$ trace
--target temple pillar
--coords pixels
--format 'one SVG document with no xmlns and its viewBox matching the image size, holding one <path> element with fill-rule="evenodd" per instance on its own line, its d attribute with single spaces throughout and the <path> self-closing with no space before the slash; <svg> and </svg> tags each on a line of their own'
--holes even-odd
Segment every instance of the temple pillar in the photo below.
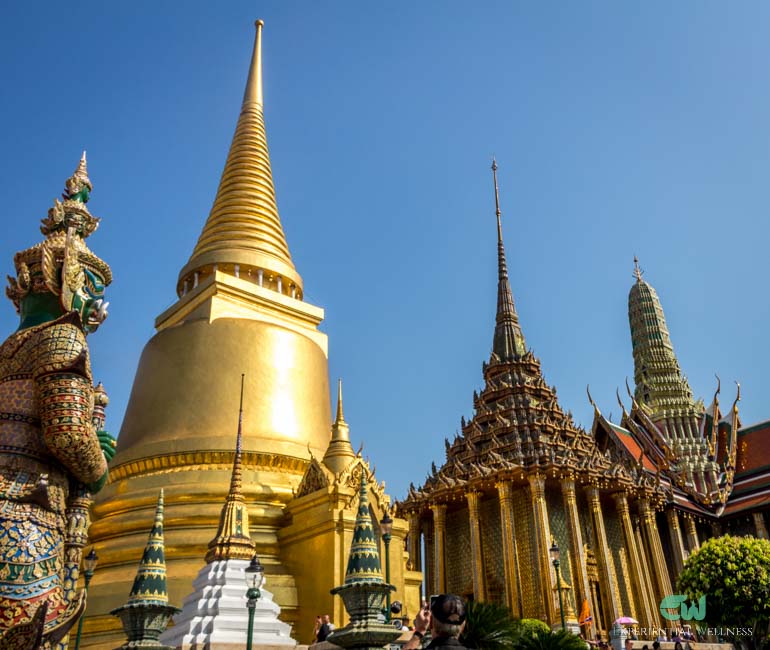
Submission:
<svg viewBox="0 0 770 650">
<path fill-rule="evenodd" d="M 657 589 L 656 598 L 659 603 L 665 597 L 673 593 L 668 569 L 663 552 L 655 517 L 655 512 L 650 506 L 647 498 L 640 498 L 639 503 L 639 508 L 642 530 L 647 546 L 651 569 Z"/>
<path fill-rule="evenodd" d="M 570 551 L 573 587 L 575 591 L 575 599 L 577 610 L 580 611 L 584 599 L 589 600 L 589 607 L 593 602 L 590 592 L 587 570 L 587 564 L 584 550 L 582 534 L 577 508 L 575 482 L 571 477 L 561 481 L 562 494 L 563 498 L 569 535 Z"/>
<path fill-rule="evenodd" d="M 409 528 L 408 539 L 408 551 L 411 564 L 413 570 L 418 571 L 422 571 L 421 552 L 421 534 L 420 517 L 419 512 L 408 512 L 408 524 Z"/>
<path fill-rule="evenodd" d="M 534 517 L 534 550 L 536 558 L 535 562 L 539 576 L 541 611 L 542 616 L 550 623 L 555 623 L 556 609 L 554 605 L 553 580 L 551 576 L 551 564 L 549 554 L 551 538 L 545 495 L 545 478 L 540 472 L 529 475 L 530 494 Z"/>
<path fill-rule="evenodd" d="M 425 594 L 426 596 L 437 593 L 435 578 L 435 538 L 433 521 L 432 518 L 423 522 L 423 532 L 425 548 L 425 572 L 424 576 Z"/>
<path fill-rule="evenodd" d="M 430 506 L 433 513 L 434 531 L 435 589 L 435 593 L 442 594 L 446 592 L 446 573 L 445 569 L 446 565 L 445 551 L 446 513 L 446 504 L 434 504 Z"/>
<path fill-rule="evenodd" d="M 638 554 L 641 566 L 642 574 L 642 580 L 650 605 L 653 618 L 650 623 L 654 622 L 660 623 L 660 617 L 657 609 L 659 601 L 656 600 L 656 596 L 652 574 L 639 519 L 637 518 L 634 524 L 634 535 L 637 545 Z"/>
<path fill-rule="evenodd" d="M 513 512 L 513 485 L 511 481 L 499 481 L 496 485 L 498 492 L 501 517 L 503 550 L 506 591 L 506 602 L 514 617 L 519 619 L 522 615 L 521 591 L 518 567 L 517 553 Z"/>
<path fill-rule="evenodd" d="M 769 537 L 767 528 L 764 519 L 763 512 L 753 512 L 753 519 L 755 527 L 756 532 L 756 536 L 761 539 L 768 539 Z"/>
<path fill-rule="evenodd" d="M 604 593 L 608 595 L 606 599 L 609 610 L 608 621 L 615 621 L 620 615 L 619 599 L 613 578 L 613 571 L 602 511 L 599 490 L 594 486 L 589 486 L 586 490 L 596 543 L 596 554 L 599 567 L 600 579 Z"/>
<path fill-rule="evenodd" d="M 683 569 L 686 556 L 677 510 L 670 508 L 666 511 L 666 515 L 673 552 L 673 557 L 676 575 L 678 576 Z"/>
<path fill-rule="evenodd" d="M 691 515 L 685 515 L 684 517 L 685 523 L 687 542 L 689 553 L 693 552 L 699 548 L 699 541 L 697 531 L 696 523 L 694 519 Z"/>
<path fill-rule="evenodd" d="M 483 556 L 481 530 L 479 518 L 479 509 L 481 493 L 474 491 L 470 491 L 466 493 L 466 498 L 468 503 L 472 565 L 474 595 L 474 599 L 478 601 L 486 601 L 486 590 L 485 567 Z"/>
<path fill-rule="evenodd" d="M 639 604 L 640 611 L 637 616 L 644 619 L 642 625 L 647 627 L 657 624 L 658 618 L 655 608 L 655 604 L 649 591 L 644 573 L 645 569 L 641 557 L 630 516 L 627 494 L 623 491 L 613 494 L 619 516 L 625 544 L 630 562 L 630 566 L 632 577 L 632 587 L 637 595 L 636 600 Z"/>
</svg>

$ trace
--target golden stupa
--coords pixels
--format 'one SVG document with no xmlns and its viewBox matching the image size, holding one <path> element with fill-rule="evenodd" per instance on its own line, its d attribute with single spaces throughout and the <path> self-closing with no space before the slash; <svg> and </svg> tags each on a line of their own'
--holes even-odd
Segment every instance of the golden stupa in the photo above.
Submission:
<svg viewBox="0 0 770 650">
<path fill-rule="evenodd" d="M 107 486 L 96 498 L 90 536 L 101 561 L 90 588 L 82 648 L 114 647 L 121 636 L 110 610 L 122 604 L 129 592 L 159 488 L 165 488 L 168 591 L 172 602 L 181 602 L 200 568 L 229 487 L 241 372 L 245 374 L 243 437 L 243 492 L 250 508 L 251 534 L 285 621 L 293 622 L 298 614 L 296 577 L 281 563 L 278 532 L 286 522 L 285 508 L 297 489 L 312 456 L 322 457 L 329 444 L 331 419 L 327 362 L 327 336 L 317 330 L 324 310 L 302 301 L 304 284 L 291 259 L 277 210 L 264 124 L 261 61 L 262 22 L 258 20 L 253 54 L 241 112 L 214 203 L 191 257 L 179 274 L 176 303 L 155 320 L 157 332 L 147 344 L 140 359 Z"/>
</svg>

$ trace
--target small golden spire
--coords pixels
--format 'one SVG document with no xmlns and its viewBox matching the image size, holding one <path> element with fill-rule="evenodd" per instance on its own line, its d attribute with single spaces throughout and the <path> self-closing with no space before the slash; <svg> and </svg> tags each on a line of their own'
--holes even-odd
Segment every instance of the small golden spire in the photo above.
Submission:
<svg viewBox="0 0 770 650">
<path fill-rule="evenodd" d="M 331 427 L 331 436 L 329 445 L 323 457 L 322 461 L 333 473 L 338 474 L 346 468 L 355 457 L 350 440 L 349 427 L 344 418 L 342 396 L 342 380 L 338 379 L 338 386 L 337 412 L 335 420 Z"/>
<path fill-rule="evenodd" d="M 345 424 L 343 409 L 342 386 L 342 381 L 340 377 L 338 381 L 337 411 L 336 414 L 335 424 Z"/>
<path fill-rule="evenodd" d="M 638 280 L 636 281 L 641 282 L 642 280 L 643 271 L 640 269 L 637 256 L 634 256 L 634 277 Z"/>
</svg>

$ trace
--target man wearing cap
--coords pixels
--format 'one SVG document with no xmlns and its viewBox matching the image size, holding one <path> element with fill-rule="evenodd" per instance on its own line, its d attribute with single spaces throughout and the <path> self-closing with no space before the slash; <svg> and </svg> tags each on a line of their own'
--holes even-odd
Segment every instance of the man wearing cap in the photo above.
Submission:
<svg viewBox="0 0 770 650">
<path fill-rule="evenodd" d="M 430 650 L 434 648 L 454 648 L 462 650 L 466 647 L 461 644 L 459 638 L 465 626 L 466 611 L 463 599 L 456 595 L 450 594 L 444 594 L 432 599 L 430 608 L 425 600 L 421 609 L 415 618 L 413 637 L 403 646 L 403 650 L 415 650 L 421 647 L 423 638 L 429 628 L 431 632 L 431 641 L 425 650 Z"/>
</svg>

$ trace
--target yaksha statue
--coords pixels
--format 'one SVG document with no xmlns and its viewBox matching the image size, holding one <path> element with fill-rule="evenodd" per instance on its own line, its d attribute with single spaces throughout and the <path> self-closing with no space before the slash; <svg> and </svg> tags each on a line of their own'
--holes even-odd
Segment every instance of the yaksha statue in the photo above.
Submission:
<svg viewBox="0 0 770 650">
<path fill-rule="evenodd" d="M 62 202 L 58 198 L 41 225 L 44 241 L 14 255 L 16 277 L 10 277 L 6 292 L 20 316 L 20 327 L 0 347 L 0 649 L 55 648 L 66 643 L 66 636 L 85 608 L 85 595 L 76 589 L 81 554 L 88 537 L 90 495 L 100 490 L 108 478 L 107 464 L 114 454 L 115 440 L 102 430 L 107 399 L 101 385 L 94 388 L 85 334 L 95 331 L 108 314 L 103 292 L 112 279 L 110 267 L 88 249 L 84 241 L 100 223 L 86 208 L 92 186 L 87 173 L 85 152 L 75 173 L 67 180 Z"/>
</svg>

